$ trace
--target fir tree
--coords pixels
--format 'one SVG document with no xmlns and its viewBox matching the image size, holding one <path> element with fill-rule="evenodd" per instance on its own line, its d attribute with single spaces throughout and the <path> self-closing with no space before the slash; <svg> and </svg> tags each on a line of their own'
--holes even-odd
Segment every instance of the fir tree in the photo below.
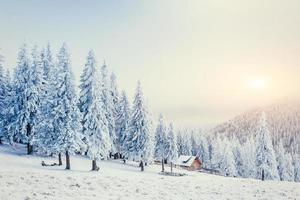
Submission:
<svg viewBox="0 0 300 200">
<path fill-rule="evenodd" d="M 239 176 L 243 176 L 243 162 L 241 150 L 242 149 L 241 145 L 239 141 L 236 137 L 233 137 L 231 140 L 232 145 L 232 149 L 234 157 L 235 165 L 237 174 L 235 175 Z"/>
<path fill-rule="evenodd" d="M 125 141 L 125 145 L 128 147 L 126 153 L 128 157 L 134 159 L 141 160 L 141 170 L 145 169 L 144 168 L 144 161 L 151 161 L 153 154 L 153 136 L 150 131 L 150 126 L 151 124 L 149 120 L 148 113 L 143 97 L 141 86 L 139 81 L 138 84 L 135 95 L 133 105 L 132 114 L 131 112 L 130 122 L 128 130 L 128 134 Z"/>
<path fill-rule="evenodd" d="M 199 148 L 198 144 L 197 143 L 198 139 L 197 141 L 194 133 L 194 131 L 192 131 L 191 136 L 191 140 L 190 138 L 191 144 L 191 154 L 194 156 L 196 156 L 198 152 Z"/>
<path fill-rule="evenodd" d="M 270 136 L 270 134 L 267 126 L 265 113 L 262 113 L 262 117 L 261 118 L 257 135 L 257 139 L 256 155 L 257 177 L 258 178 L 263 180 L 267 179 L 276 180 L 278 179 L 278 171 L 276 165 L 276 159 L 274 150 Z"/>
<path fill-rule="evenodd" d="M 2 140 L 5 138 L 7 138 L 7 134 L 6 136 L 5 131 L 6 133 L 5 128 L 6 125 L 5 121 L 6 117 L 7 101 L 6 96 L 7 98 L 6 88 L 7 83 L 5 77 L 3 66 L 3 57 L 4 56 L 0 55 L 0 144 L 2 144 Z"/>
<path fill-rule="evenodd" d="M 296 152 L 295 151 L 292 155 L 292 160 L 294 161 L 292 161 L 294 169 L 294 181 L 296 182 L 300 182 L 300 157 L 298 153 Z"/>
<path fill-rule="evenodd" d="M 200 133 L 199 142 L 199 148 L 197 154 L 197 155 L 201 161 L 203 167 L 205 168 L 209 168 L 209 156 L 208 143 L 206 137 L 205 137 L 201 134 Z"/>
<path fill-rule="evenodd" d="M 92 161 L 92 170 L 94 171 L 99 169 L 97 165 L 96 161 L 101 159 L 101 157 L 106 157 L 108 154 L 111 146 L 110 141 L 106 118 L 103 112 L 104 106 L 101 98 L 101 85 L 99 81 L 99 73 L 97 70 L 96 63 L 93 52 L 91 50 L 88 55 L 84 70 L 81 76 L 81 82 L 80 89 L 81 87 L 80 98 L 80 106 L 83 117 L 82 123 L 83 125 L 83 132 L 88 148 L 87 154 Z"/>
<path fill-rule="evenodd" d="M 126 147 L 125 142 L 128 129 L 130 120 L 130 108 L 128 99 L 126 94 L 125 91 L 122 91 L 121 96 L 119 100 L 117 112 L 116 125 L 116 132 L 118 140 L 119 147 L 122 154 L 126 151 Z"/>
<path fill-rule="evenodd" d="M 171 122 L 168 129 L 168 130 L 166 142 L 166 146 L 165 150 L 166 152 L 166 156 L 167 160 L 171 163 L 171 172 L 173 172 L 173 164 L 176 160 L 178 157 L 178 153 L 176 141 L 176 138 L 174 134 L 173 124 Z"/>
<path fill-rule="evenodd" d="M 294 167 L 292 163 L 292 157 L 290 153 L 286 153 L 284 159 L 284 165 L 285 163 L 284 169 L 282 173 L 282 180 L 287 181 L 294 181 Z"/>
<path fill-rule="evenodd" d="M 81 125 L 80 121 L 81 115 L 77 105 L 78 101 L 76 95 L 73 75 L 70 68 L 70 60 L 68 52 L 65 43 L 61 48 L 58 57 L 58 62 L 54 70 L 56 77 L 53 81 L 53 93 L 49 94 L 49 98 L 48 101 L 51 112 L 47 112 L 44 122 L 42 124 L 42 130 L 48 129 L 48 135 L 41 142 L 46 146 L 44 147 L 50 154 L 57 154 L 66 153 L 66 169 L 70 169 L 70 154 L 77 152 L 82 152 L 85 147 L 84 143 L 82 142 Z"/>
<path fill-rule="evenodd" d="M 282 141 L 280 141 L 277 146 L 276 151 L 277 168 L 278 170 L 280 180 L 284 180 L 283 177 L 283 176 L 285 169 L 285 151 L 283 146 Z"/>
<path fill-rule="evenodd" d="M 27 143 L 27 153 L 31 154 L 33 150 L 32 147 L 33 140 L 36 133 L 37 119 L 37 113 L 39 108 L 40 100 L 40 60 L 38 56 L 35 48 L 33 51 L 32 56 L 33 58 L 32 67 L 30 67 L 30 63 L 27 54 L 25 44 L 20 50 L 18 57 L 18 65 L 15 72 L 14 83 L 14 101 L 15 105 L 14 110 L 14 116 L 11 127 L 13 132 L 13 136 L 16 141 Z"/>
<path fill-rule="evenodd" d="M 221 146 L 220 158 L 221 156 L 220 165 L 220 171 L 222 175 L 227 176 L 236 176 L 236 168 L 233 151 L 232 146 L 226 137 L 220 144 Z"/>
<path fill-rule="evenodd" d="M 186 130 L 185 133 L 183 136 L 182 145 L 183 145 L 182 148 L 182 154 L 185 155 L 191 155 L 192 153 L 192 149 L 191 142 L 190 138 L 191 138 L 189 134 L 188 134 Z"/>
<path fill-rule="evenodd" d="M 154 155 L 156 159 L 161 160 L 162 166 L 162 172 L 164 172 L 164 164 L 166 157 L 166 128 L 164 122 L 164 120 L 162 114 L 160 114 L 158 121 L 158 122 L 155 134 L 155 150 Z"/>
<path fill-rule="evenodd" d="M 111 149 L 110 153 L 112 153 L 116 151 L 116 143 L 117 143 L 115 122 L 114 113 L 114 107 L 113 100 L 111 94 L 111 86 L 110 88 L 108 73 L 108 69 L 105 63 L 104 64 L 101 68 L 101 91 L 102 89 L 101 97 L 102 101 L 104 104 L 104 109 L 103 111 L 107 120 L 108 127 L 109 133 L 111 140 Z"/>
<path fill-rule="evenodd" d="M 249 137 L 246 141 L 242 146 L 241 152 L 242 164 L 242 177 L 247 178 L 255 178 L 256 176 L 256 166 L 255 161 L 256 157 L 255 153 L 256 145 L 254 140 L 253 137 Z"/>
</svg>

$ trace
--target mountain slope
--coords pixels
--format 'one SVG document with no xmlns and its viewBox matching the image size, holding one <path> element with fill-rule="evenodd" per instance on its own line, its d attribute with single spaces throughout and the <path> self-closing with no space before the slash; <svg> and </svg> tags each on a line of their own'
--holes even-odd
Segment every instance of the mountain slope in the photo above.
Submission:
<svg viewBox="0 0 300 200">
<path fill-rule="evenodd" d="M 258 125 L 261 115 L 263 111 L 266 113 L 268 126 L 274 143 L 276 143 L 282 139 L 284 145 L 289 151 L 299 149 L 300 143 L 300 102 L 298 103 L 292 102 L 287 103 L 275 104 L 270 106 L 254 109 L 250 111 L 244 113 L 228 121 L 213 128 L 208 132 L 214 134 L 218 133 L 230 135 L 230 136 L 235 135 L 242 141 L 246 139 L 244 138 L 257 132 Z"/>
</svg>

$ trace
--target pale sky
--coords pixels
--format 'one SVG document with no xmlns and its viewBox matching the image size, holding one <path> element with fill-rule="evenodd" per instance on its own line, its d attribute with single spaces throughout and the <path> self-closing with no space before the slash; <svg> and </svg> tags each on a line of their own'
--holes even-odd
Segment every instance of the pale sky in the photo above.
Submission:
<svg viewBox="0 0 300 200">
<path fill-rule="evenodd" d="M 43 0 L 12 0 L 6 1 L 0 0 L 0 52 L 5 58 L 5 64 L 10 67 L 15 67 L 18 48 L 25 42 L 30 46 L 36 44 L 41 47 L 50 42 L 55 53 L 63 42 L 67 43 L 71 54 L 73 70 L 78 81 L 88 50 L 93 49 L 97 57 L 98 62 L 102 63 L 104 58 L 109 67 L 117 74 L 119 89 L 125 89 L 131 98 L 136 86 L 137 80 L 141 80 L 145 96 L 155 120 L 161 111 L 168 122 L 173 121 L 177 127 L 201 127 L 216 124 L 226 120 L 249 109 L 281 100 L 298 98 L 300 94 L 300 1 L 296 0 L 189 0 L 157 0 L 145 1 L 139 0 L 83 1 Z"/>
</svg>

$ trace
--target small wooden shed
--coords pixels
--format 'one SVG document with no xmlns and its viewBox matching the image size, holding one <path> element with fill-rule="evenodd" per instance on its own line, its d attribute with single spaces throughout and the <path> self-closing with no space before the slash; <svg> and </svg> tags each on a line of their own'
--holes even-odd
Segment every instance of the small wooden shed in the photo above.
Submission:
<svg viewBox="0 0 300 200">
<path fill-rule="evenodd" d="M 174 164 L 190 171 L 199 170 L 201 169 L 201 163 L 200 159 L 196 156 L 189 156 L 181 155 Z"/>
</svg>

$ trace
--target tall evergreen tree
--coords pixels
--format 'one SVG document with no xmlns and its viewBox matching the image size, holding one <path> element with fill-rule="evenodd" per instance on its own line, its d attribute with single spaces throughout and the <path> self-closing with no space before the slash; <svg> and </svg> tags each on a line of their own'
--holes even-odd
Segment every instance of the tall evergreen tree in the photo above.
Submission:
<svg viewBox="0 0 300 200">
<path fill-rule="evenodd" d="M 277 167 L 279 175 L 280 180 L 283 180 L 283 176 L 285 169 L 285 151 L 283 146 L 282 141 L 279 141 L 279 142 L 276 149 L 276 153 Z"/>
<path fill-rule="evenodd" d="M 183 147 L 182 145 L 182 154 L 185 155 L 191 155 L 192 153 L 191 138 L 187 131 L 188 130 L 186 130 L 182 137 L 183 138 L 182 143 Z"/>
<path fill-rule="evenodd" d="M 155 158 L 161 160 L 162 166 L 162 173 L 164 170 L 164 164 L 166 157 L 166 128 L 164 122 L 164 120 L 162 114 L 160 114 L 158 121 L 158 122 L 155 134 L 155 150 L 154 154 Z"/>
<path fill-rule="evenodd" d="M 292 163 L 292 158 L 291 154 L 287 152 L 285 155 L 284 160 L 284 165 L 285 163 L 284 169 L 282 175 L 282 180 L 287 181 L 294 181 L 294 167 Z"/>
<path fill-rule="evenodd" d="M 14 110 L 14 117 L 11 127 L 12 125 L 13 136 L 16 141 L 27 143 L 27 153 L 30 154 L 32 153 L 32 145 L 34 137 L 36 133 L 37 119 L 37 113 L 39 108 L 40 98 L 40 60 L 35 47 L 32 54 L 33 61 L 32 63 L 32 67 L 30 67 L 30 62 L 26 50 L 25 44 L 20 50 L 18 57 L 18 65 L 15 71 L 14 84 L 14 101 L 15 105 Z"/>
<path fill-rule="evenodd" d="M 177 136 L 176 142 L 177 140 L 177 147 L 179 157 L 181 155 L 183 155 L 183 145 L 184 147 L 183 142 L 183 137 L 181 131 L 178 131 L 177 135 L 176 138 Z"/>
<path fill-rule="evenodd" d="M 110 153 L 112 153 L 116 151 L 116 145 L 117 141 L 116 132 L 114 112 L 114 106 L 112 97 L 111 93 L 111 89 L 109 81 L 108 69 L 105 63 L 104 63 L 101 68 L 101 91 L 102 89 L 101 97 L 102 101 L 104 104 L 104 109 L 103 111 L 107 120 L 108 127 L 109 133 L 111 140 L 111 149 Z"/>
<path fill-rule="evenodd" d="M 243 176 L 243 163 L 242 154 L 241 150 L 242 152 L 242 147 L 239 140 L 235 137 L 234 136 L 231 140 L 232 145 L 232 149 L 234 157 L 235 164 L 237 176 Z"/>
<path fill-rule="evenodd" d="M 226 137 L 221 143 L 221 151 L 222 153 L 220 154 L 221 158 L 220 163 L 220 172 L 225 176 L 236 176 L 236 168 L 234 156 L 233 152 L 232 145 L 228 140 Z"/>
<path fill-rule="evenodd" d="M 51 112 L 47 112 L 47 113 L 42 124 L 43 127 L 42 130 L 48 129 L 48 135 L 41 142 L 45 145 L 45 149 L 47 149 L 47 152 L 54 154 L 66 153 L 66 169 L 70 169 L 70 154 L 77 152 L 82 152 L 85 147 L 84 143 L 82 142 L 81 125 L 80 121 L 81 115 L 77 105 L 78 105 L 78 101 L 76 96 L 76 92 L 74 84 L 74 78 L 70 66 L 70 60 L 66 45 L 64 44 L 61 48 L 58 57 L 58 62 L 56 66 L 53 70 L 57 77 L 53 81 L 53 93 L 49 94 L 49 98 L 48 101 Z"/>
<path fill-rule="evenodd" d="M 125 150 L 126 152 L 126 146 L 124 142 L 126 139 L 126 137 L 129 125 L 130 119 L 130 108 L 128 99 L 126 94 L 125 91 L 122 91 L 121 96 L 119 100 L 117 112 L 116 125 L 116 132 L 118 140 L 119 147 L 120 149 L 119 150 L 123 155 L 124 153 Z"/>
<path fill-rule="evenodd" d="M 192 131 L 191 134 L 191 139 L 190 137 L 191 145 L 191 154 L 194 156 L 196 156 L 198 152 L 199 148 L 198 141 L 198 137 L 196 140 L 196 137 L 194 133 L 194 131 Z"/>
<path fill-rule="evenodd" d="M 167 160 L 171 163 L 171 173 L 173 170 L 173 164 L 176 160 L 178 157 L 178 153 L 176 141 L 176 136 L 175 138 L 173 125 L 174 124 L 170 123 L 167 133 L 166 146 L 166 156 Z"/>
<path fill-rule="evenodd" d="M 88 145 L 88 149 L 87 154 L 92 160 L 92 170 L 98 170 L 97 161 L 102 157 L 106 157 L 108 154 L 111 146 L 110 141 L 106 118 L 103 111 L 104 107 L 101 97 L 101 85 L 99 81 L 99 73 L 97 70 L 96 63 L 93 52 L 91 50 L 88 55 L 84 70 L 81 76 L 80 95 L 80 109 L 82 113 L 83 117 L 82 123 L 83 125 L 83 132 L 85 139 L 86 144 Z"/>
<path fill-rule="evenodd" d="M 140 82 L 138 83 L 133 103 L 133 106 L 131 114 L 129 127 L 128 130 L 128 134 L 125 141 L 127 148 L 126 154 L 129 158 L 133 158 L 141 161 L 140 165 L 142 172 L 144 169 L 144 161 L 150 161 L 153 156 L 153 136 L 150 131 L 150 127 L 151 123 L 149 120 L 148 111 L 144 102 L 142 90 Z"/>
<path fill-rule="evenodd" d="M 200 133 L 199 142 L 199 148 L 197 154 L 197 155 L 201 161 L 203 167 L 205 168 L 209 168 L 209 156 L 208 143 L 206 137 L 201 134 Z"/>
<path fill-rule="evenodd" d="M 276 180 L 279 178 L 276 163 L 276 159 L 275 154 L 270 135 L 267 125 L 265 113 L 262 113 L 259 126 L 256 141 L 257 139 L 256 155 L 257 177 L 263 180 L 267 179 Z"/>
<path fill-rule="evenodd" d="M 7 86 L 7 81 L 5 77 L 3 66 L 3 57 L 4 56 L 0 55 L 0 144 L 2 144 L 2 140 L 7 137 L 5 129 L 6 125 L 6 112 L 8 104 L 7 100 L 7 90 L 6 92 Z"/>
<path fill-rule="evenodd" d="M 294 181 L 296 182 L 300 182 L 300 157 L 298 153 L 296 152 L 295 151 L 292 155 L 292 160 L 294 161 L 292 161 L 294 169 Z"/>
<path fill-rule="evenodd" d="M 242 164 L 242 177 L 247 178 L 255 178 L 256 176 L 256 165 L 255 161 L 256 157 L 255 151 L 256 149 L 256 145 L 254 140 L 253 137 L 249 137 L 246 141 L 242 146 L 241 152 Z"/>
</svg>

